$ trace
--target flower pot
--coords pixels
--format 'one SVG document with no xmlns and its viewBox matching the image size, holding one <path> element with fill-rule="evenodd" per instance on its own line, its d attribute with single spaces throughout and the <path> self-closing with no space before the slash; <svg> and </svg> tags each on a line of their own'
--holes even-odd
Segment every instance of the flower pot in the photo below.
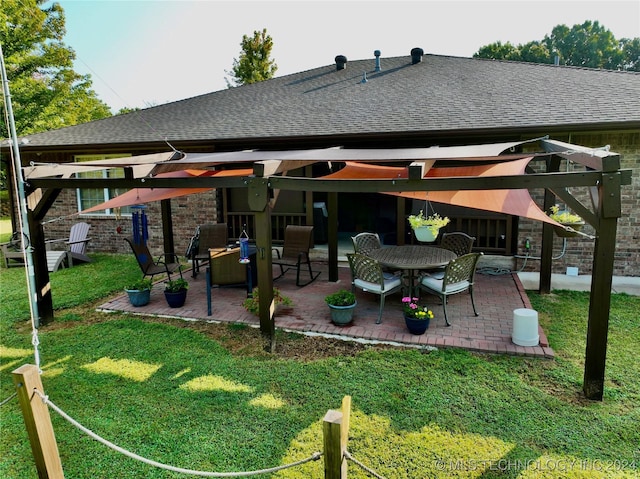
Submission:
<svg viewBox="0 0 640 479">
<path fill-rule="evenodd" d="M 407 328 L 411 334 L 418 335 L 424 334 L 427 329 L 428 329 L 430 321 L 429 319 L 416 319 L 405 315 L 404 317 Z"/>
<path fill-rule="evenodd" d="M 172 308 L 176 308 L 181 307 L 185 304 L 187 293 L 187 289 L 181 290 L 176 292 L 164 291 L 165 298 L 168 305 Z"/>
<path fill-rule="evenodd" d="M 568 231 L 561 227 L 554 225 L 554 231 L 559 237 L 568 238 L 579 236 L 577 232 Z M 563 223 L 563 226 L 567 226 L 571 228 L 576 231 L 580 231 L 585 223 L 583 222 L 578 222 L 576 223 Z"/>
<path fill-rule="evenodd" d="M 427 226 L 422 226 L 414 228 L 414 233 L 418 241 L 425 242 L 433 242 L 438 236 L 439 230 L 436 229 L 434 233 L 434 228 Z"/>
<path fill-rule="evenodd" d="M 331 319 L 333 323 L 339 326 L 344 326 L 352 323 L 353 313 L 357 303 L 352 304 L 354 305 L 342 306 L 337 306 L 329 304 L 330 311 L 331 315 Z"/>
<path fill-rule="evenodd" d="M 136 307 L 147 305 L 150 301 L 150 295 L 151 289 L 139 290 L 129 290 L 125 289 L 128 295 L 131 304 Z"/>
</svg>

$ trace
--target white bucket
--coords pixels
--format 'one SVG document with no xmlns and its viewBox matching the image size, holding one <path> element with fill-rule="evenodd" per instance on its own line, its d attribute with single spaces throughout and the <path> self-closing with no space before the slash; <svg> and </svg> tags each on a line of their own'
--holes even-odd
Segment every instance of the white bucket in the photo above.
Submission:
<svg viewBox="0 0 640 479">
<path fill-rule="evenodd" d="M 539 344 L 538 321 L 538 315 L 537 311 L 530 309 L 523 308 L 514 310 L 512 339 L 513 343 L 522 346 L 536 346 Z"/>
</svg>

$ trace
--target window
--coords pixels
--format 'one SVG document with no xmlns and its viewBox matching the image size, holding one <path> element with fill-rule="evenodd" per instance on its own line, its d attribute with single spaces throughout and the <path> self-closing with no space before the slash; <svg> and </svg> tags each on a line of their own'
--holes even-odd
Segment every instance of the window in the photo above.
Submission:
<svg viewBox="0 0 640 479">
<path fill-rule="evenodd" d="M 78 210 L 81 211 L 97 205 L 109 200 L 127 191 L 126 189 L 118 188 L 88 188 L 86 189 L 77 189 Z M 119 168 L 115 169 L 90 171 L 90 172 L 77 173 L 77 178 L 120 178 L 124 177 L 124 171 Z M 75 162 L 95 161 L 116 158 L 120 158 L 131 155 L 115 154 L 108 155 L 79 155 L 75 156 Z M 113 215 L 117 213 L 111 209 L 98 211 L 91 213 L 98 215 Z M 131 207 L 125 207 L 121 209 L 120 214 L 131 214 Z"/>
</svg>

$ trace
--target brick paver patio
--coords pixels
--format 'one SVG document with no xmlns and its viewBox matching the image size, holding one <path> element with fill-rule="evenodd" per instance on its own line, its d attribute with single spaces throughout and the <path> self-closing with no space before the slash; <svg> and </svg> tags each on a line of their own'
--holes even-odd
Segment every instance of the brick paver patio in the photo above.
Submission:
<svg viewBox="0 0 640 479">
<path fill-rule="evenodd" d="M 294 301 L 291 307 L 277 310 L 274 323 L 277 329 L 308 334 L 317 334 L 349 340 L 390 343 L 410 347 L 462 348 L 473 351 L 553 358 L 554 354 L 543 330 L 539 327 L 540 343 L 534 347 L 524 347 L 512 343 L 513 309 L 531 307 L 526 293 L 516 274 L 494 275 L 476 274 L 475 298 L 479 316 L 474 316 L 469 294 L 463 293 L 450 297 L 447 309 L 451 326 L 445 326 L 442 306 L 438 298 L 423 293 L 421 302 L 428 305 L 436 315 L 424 335 L 413 335 L 408 332 L 403 319 L 400 293 L 387 297 L 381 324 L 376 324 L 379 306 L 378 296 L 357 290 L 356 295 L 358 303 L 351 325 L 343 327 L 334 325 L 331 321 L 328 307 L 324 301 L 325 296 L 342 288 L 351 289 L 349 268 L 339 267 L 339 282 L 328 282 L 327 262 L 313 262 L 314 270 L 322 271 L 320 277 L 310 285 L 300 288 L 295 285 L 295 271 L 291 271 L 273 284 Z M 195 280 L 188 271 L 183 276 L 191 282 L 187 300 L 183 308 L 169 308 L 164 298 L 162 281 L 154 285 L 149 305 L 134 308 L 125 294 L 100 306 L 104 311 L 124 311 L 141 314 L 176 317 L 188 320 L 240 323 L 258 327 L 259 319 L 241 307 L 247 291 L 241 287 L 212 288 L 212 316 L 207 316 L 206 288 L 204 270 Z"/>
</svg>

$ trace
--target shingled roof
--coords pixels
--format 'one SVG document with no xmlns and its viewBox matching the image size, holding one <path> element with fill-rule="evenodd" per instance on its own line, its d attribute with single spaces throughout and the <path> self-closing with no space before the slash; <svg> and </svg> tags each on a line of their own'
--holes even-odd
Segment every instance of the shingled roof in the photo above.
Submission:
<svg viewBox="0 0 640 479">
<path fill-rule="evenodd" d="M 375 58 L 348 62 L 345 69 L 338 70 L 334 64 L 253 84 L 224 90 L 84 124 L 28 136 L 27 149 L 87 145 L 145 144 L 166 140 L 173 142 L 208 142 L 255 139 L 288 139 L 318 137 L 405 134 L 436 134 L 563 129 L 624 129 L 640 127 L 640 74 L 636 73 L 560 66 L 431 55 L 425 55 L 413 65 L 411 56 L 381 58 L 381 71 L 375 71 Z"/>
</svg>

